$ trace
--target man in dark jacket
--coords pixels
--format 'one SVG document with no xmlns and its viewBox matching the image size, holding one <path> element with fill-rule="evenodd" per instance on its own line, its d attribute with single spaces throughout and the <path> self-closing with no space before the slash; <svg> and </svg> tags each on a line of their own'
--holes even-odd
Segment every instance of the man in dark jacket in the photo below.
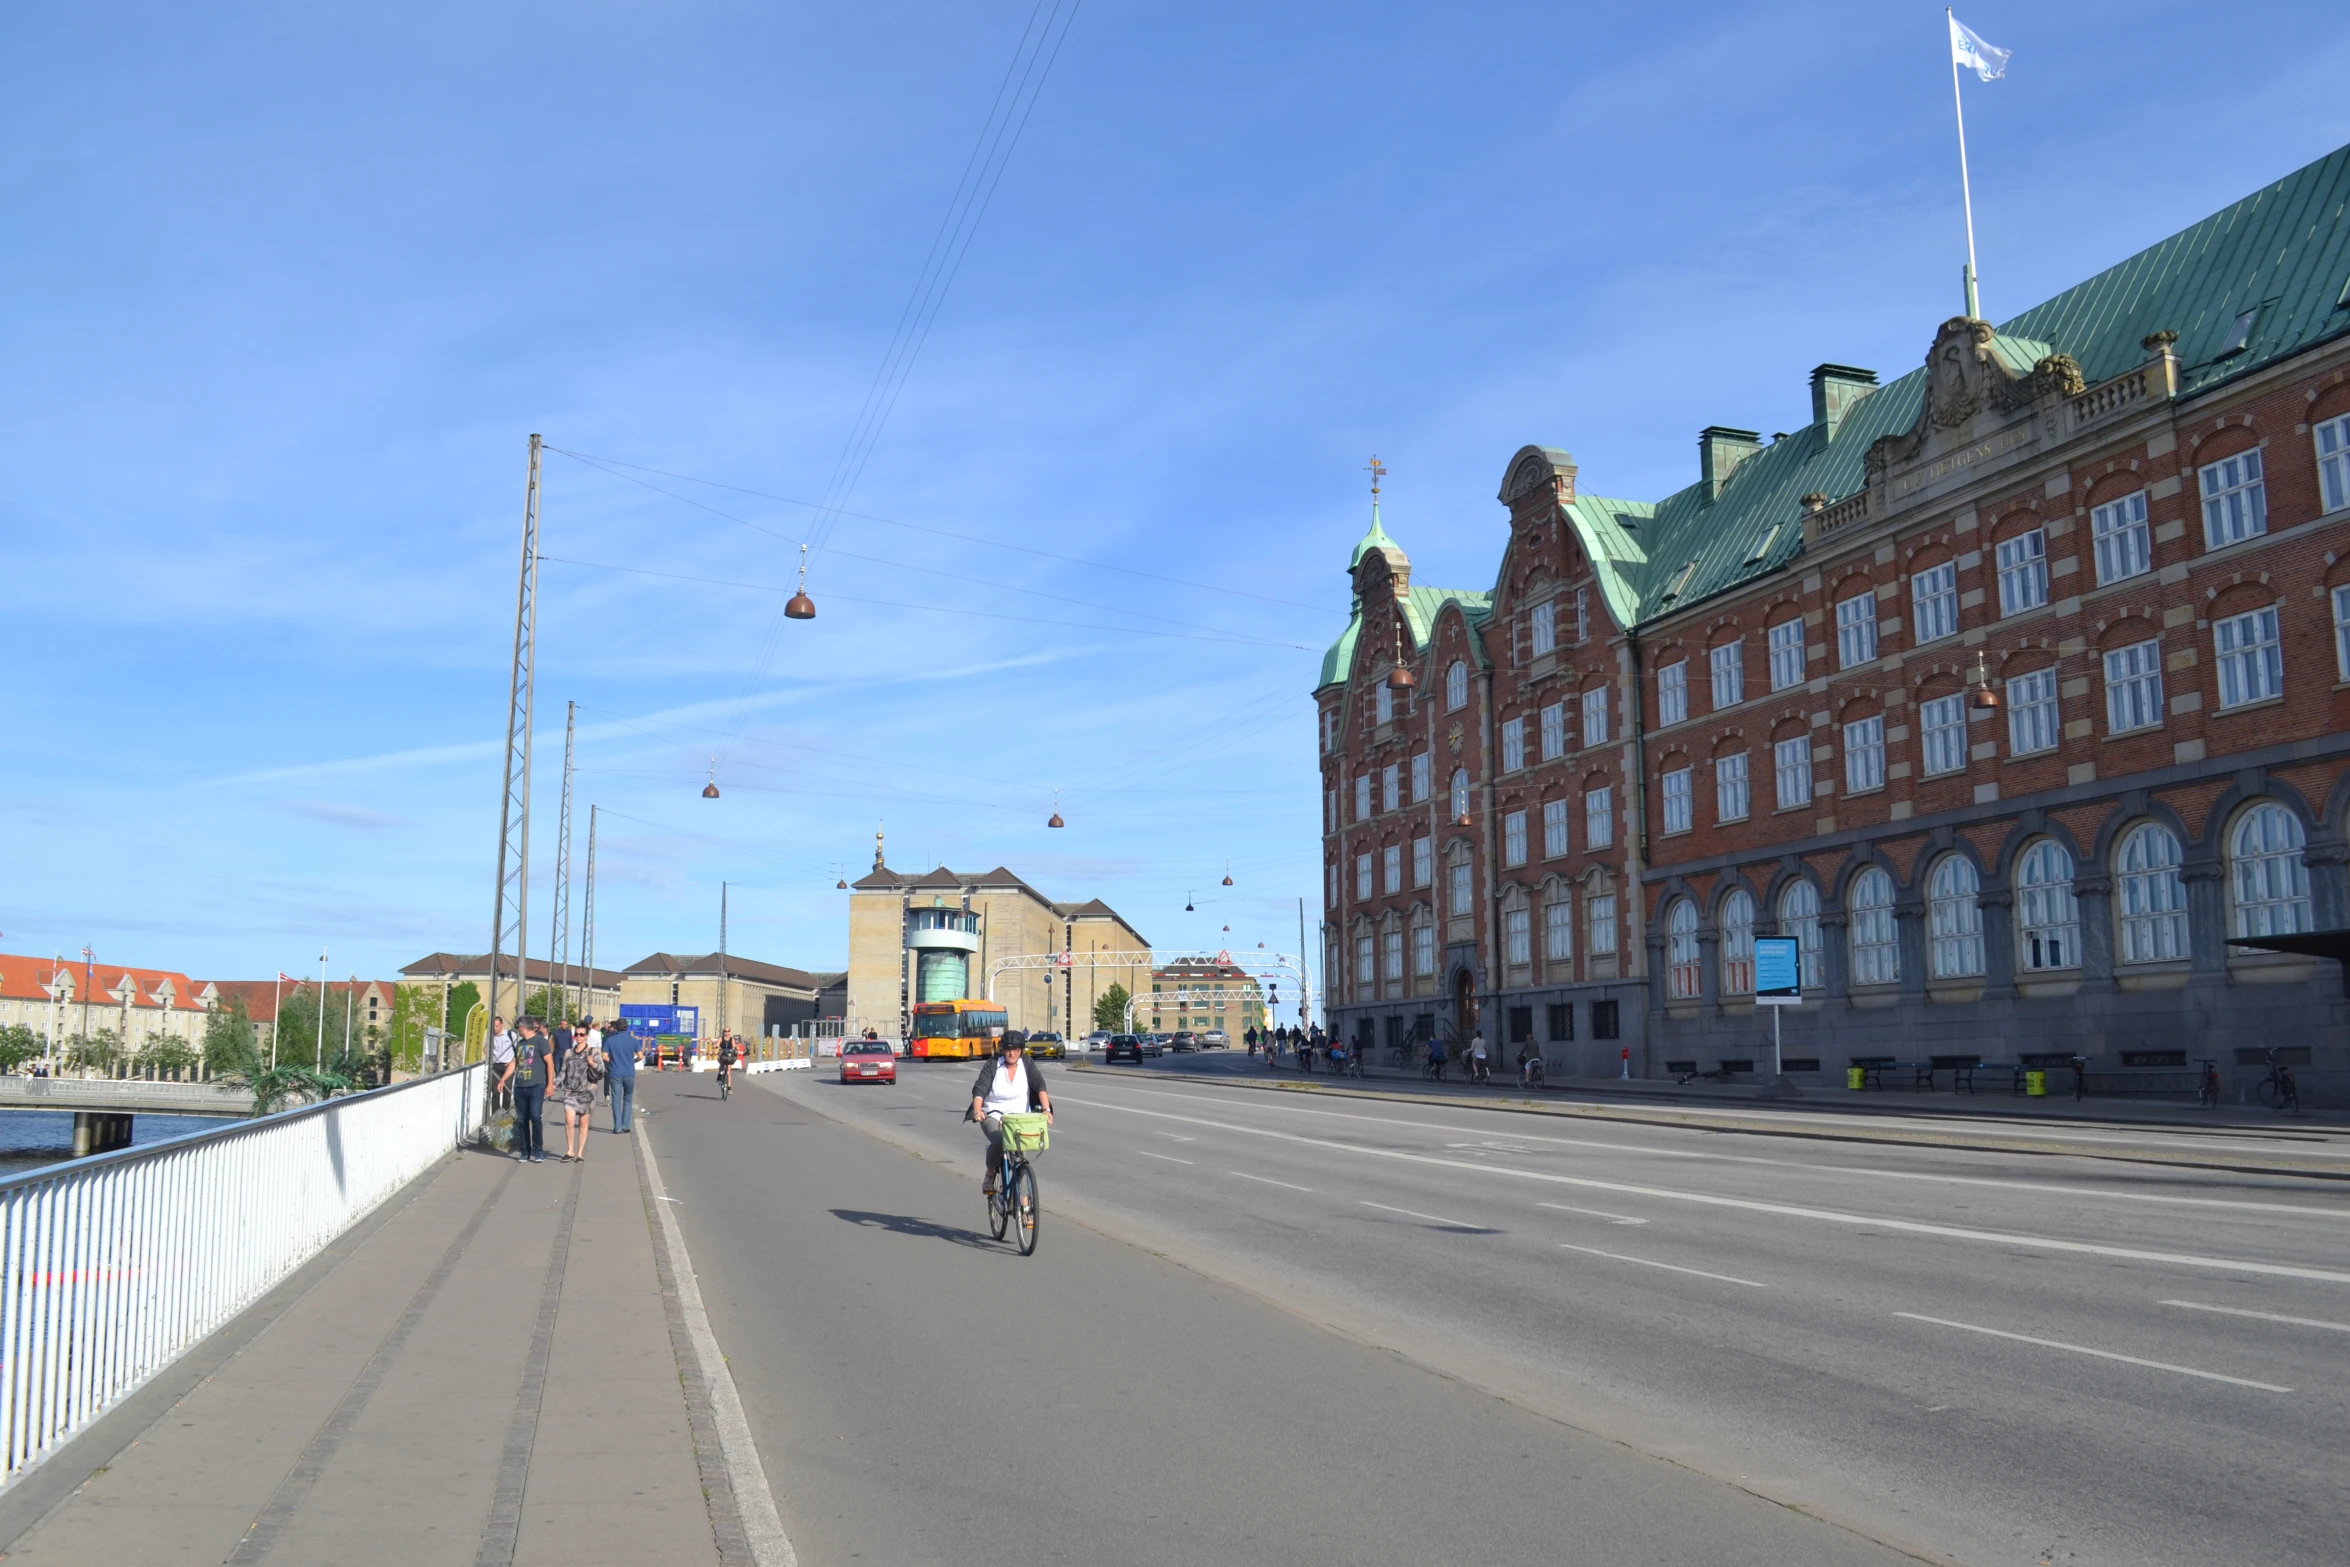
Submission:
<svg viewBox="0 0 2350 1567">
<path fill-rule="evenodd" d="M 1006 1113 L 1044 1113 L 1050 1123 L 1052 1107 L 1037 1064 L 1025 1058 L 1025 1033 L 1011 1030 L 1000 1038 L 997 1057 L 984 1061 L 974 1084 L 972 1102 L 967 1118 L 981 1123 L 988 1141 L 984 1194 L 994 1195 L 1003 1162 L 1002 1116 Z"/>
</svg>

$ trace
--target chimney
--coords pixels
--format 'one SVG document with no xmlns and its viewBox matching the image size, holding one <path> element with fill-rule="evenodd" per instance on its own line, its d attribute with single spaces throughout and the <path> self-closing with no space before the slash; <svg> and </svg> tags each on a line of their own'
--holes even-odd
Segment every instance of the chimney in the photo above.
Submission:
<svg viewBox="0 0 2350 1567">
<path fill-rule="evenodd" d="M 1825 437 L 1832 442 L 1845 414 L 1853 404 L 1877 386 L 1877 374 L 1873 370 L 1823 363 L 1811 372 L 1812 423 L 1823 426 Z"/>
<path fill-rule="evenodd" d="M 1701 476 L 1708 503 L 1717 498 L 1737 467 L 1762 447 L 1759 432 L 1715 426 L 1703 429 L 1699 437 Z"/>
</svg>

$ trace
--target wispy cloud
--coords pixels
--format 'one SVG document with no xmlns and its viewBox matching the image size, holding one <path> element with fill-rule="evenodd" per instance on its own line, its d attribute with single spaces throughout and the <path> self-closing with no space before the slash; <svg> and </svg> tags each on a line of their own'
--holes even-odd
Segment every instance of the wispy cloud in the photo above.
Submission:
<svg viewBox="0 0 2350 1567">
<path fill-rule="evenodd" d="M 279 803 L 278 809 L 287 814 L 365 833 L 382 833 L 413 825 L 411 818 L 393 813 L 339 802 L 287 800 Z"/>
</svg>

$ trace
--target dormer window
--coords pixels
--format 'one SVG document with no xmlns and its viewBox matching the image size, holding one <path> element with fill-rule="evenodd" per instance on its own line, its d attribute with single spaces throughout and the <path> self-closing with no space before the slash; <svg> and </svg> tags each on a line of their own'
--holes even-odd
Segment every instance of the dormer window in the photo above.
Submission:
<svg viewBox="0 0 2350 1567">
<path fill-rule="evenodd" d="M 2216 361 L 2233 357 L 2245 351 L 2260 312 L 2257 306 L 2238 314 L 2226 339 L 2213 356 Z"/>
</svg>

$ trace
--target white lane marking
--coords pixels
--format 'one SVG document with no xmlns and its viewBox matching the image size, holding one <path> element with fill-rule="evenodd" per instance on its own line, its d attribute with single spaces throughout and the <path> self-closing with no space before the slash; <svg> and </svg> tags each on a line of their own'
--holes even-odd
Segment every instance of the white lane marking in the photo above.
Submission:
<svg viewBox="0 0 2350 1567">
<path fill-rule="evenodd" d="M 1196 1141 L 1196 1138 L 1187 1135 L 1162 1132 L 1158 1135 L 1177 1141 L 1184 1142 Z"/>
<path fill-rule="evenodd" d="M 1483 1233 L 1501 1233 L 1490 1226 L 1450 1219 L 1374 1202 L 1364 1201 L 1360 1205 L 1458 1229 L 1477 1231 Z"/>
<path fill-rule="evenodd" d="M 1236 1177 L 1283 1187 L 1292 1190 L 1310 1194 L 1313 1189 L 1286 1182 L 1249 1174 L 1235 1170 L 1228 1173 Z"/>
<path fill-rule="evenodd" d="M 2350 1208 L 2122 1191 L 2057 1183 L 1837 1165 L 1736 1154 L 1670 1148 L 1631 1142 L 1549 1136 L 1521 1132 L 1519 1140 L 1553 1147 L 1585 1149 L 1620 1155 L 1630 1153 L 1665 1158 L 1752 1165 L 1888 1181 L 1896 1180 L 2279 1215 L 2294 1215 L 2350 1223 Z M 1458 1134 L 1472 1129 L 1462 1126 L 1275 1102 L 1245 1108 Z M 1148 1095 L 1233 1108 L 1230 1098 L 1144 1088 Z M 1942 1126 L 1928 1126 L 1928 1130 L 1949 1130 Z"/>
<path fill-rule="evenodd" d="M 1539 1207 L 1597 1217 L 1614 1224 L 1630 1226 L 1645 1225 L 1650 1221 L 1645 1218 L 1622 1215 L 1600 1210 L 1548 1202 L 1537 1202 Z"/>
<path fill-rule="evenodd" d="M 1164 1155 L 1145 1150 L 1133 1150 L 1142 1156 L 1185 1165 L 1193 1165 L 1194 1161 Z"/>
<path fill-rule="evenodd" d="M 683 1205 L 681 1200 L 661 1195 L 656 1195 L 656 1200 L 662 1202 L 671 1203 L 677 1205 Z"/>
<path fill-rule="evenodd" d="M 1895 1317 L 2051 1348 L 2065 1350 L 2095 1357 L 2253 1389 L 2282 1394 L 2292 1393 L 2291 1388 L 2089 1347 L 1908 1312 L 1895 1312 Z"/>
<path fill-rule="evenodd" d="M 1666 1199 L 1701 1205 L 1988 1244 L 2350 1285 L 2350 1272 L 2096 1244 L 2014 1232 L 1998 1232 L 1588 1178 L 1362 1145 L 1097 1101 L 1074 1100 L 1087 1105 L 1331 1150 L 1455 1170 L 1503 1174 L 1538 1182 Z"/>
<path fill-rule="evenodd" d="M 2350 1323 L 2308 1318 L 2180 1300 L 2164 1300 L 2159 1303 L 2164 1306 L 2257 1319 L 2273 1322 L 2350 1333 Z"/>
<path fill-rule="evenodd" d="M 1732 1276 L 1566 1243 L 1560 1243 L 1560 1248 L 1619 1261 L 1756 1288 L 1768 1288 L 1765 1284 Z"/>
</svg>

